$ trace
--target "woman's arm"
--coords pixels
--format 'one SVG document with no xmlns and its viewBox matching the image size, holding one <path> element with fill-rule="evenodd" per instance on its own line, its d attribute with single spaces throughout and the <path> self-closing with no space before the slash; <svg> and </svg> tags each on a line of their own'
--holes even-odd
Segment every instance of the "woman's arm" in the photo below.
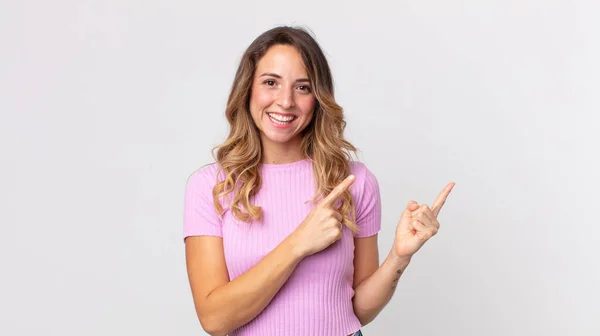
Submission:
<svg viewBox="0 0 600 336">
<path fill-rule="evenodd" d="M 440 224 L 437 218 L 440 211 L 455 183 L 451 181 L 443 190 L 435 200 L 431 209 L 427 204 L 420 205 L 414 201 L 410 201 L 403 212 L 396 229 L 394 243 L 391 250 L 383 264 L 377 268 L 378 260 L 372 256 L 377 256 L 377 236 L 362 238 L 355 238 L 355 272 L 361 272 L 354 278 L 360 280 L 355 287 L 355 295 L 353 299 L 354 311 L 363 325 L 372 321 L 389 301 L 394 293 L 399 279 L 410 262 L 412 257 L 423 245 L 427 241 L 438 232 Z M 376 268 L 374 272 L 369 271 Z"/>
<path fill-rule="evenodd" d="M 355 273 L 354 275 L 355 293 L 353 300 L 353 306 L 355 314 L 363 326 L 373 321 L 390 300 L 394 293 L 400 277 L 410 262 L 410 258 L 401 258 L 394 254 L 395 248 L 391 251 L 383 263 L 378 267 L 379 262 L 377 240 L 377 235 L 364 238 L 355 238 L 355 257 L 354 261 Z"/>
<path fill-rule="evenodd" d="M 204 330 L 211 335 L 225 335 L 232 330 L 246 324 L 260 313 L 268 304 L 287 280 L 297 265 L 301 260 L 303 255 L 290 238 L 286 239 L 253 267 L 234 280 L 229 281 L 223 250 L 222 238 L 210 236 L 193 236 L 186 238 L 186 261 L 189 279 L 197 315 Z"/>
<path fill-rule="evenodd" d="M 192 235 L 186 238 L 186 263 L 196 311 L 204 330 L 213 335 L 225 335 L 230 331 L 247 323 L 255 317 L 265 308 L 287 280 L 300 261 L 305 257 L 321 251 L 342 237 L 342 229 L 340 225 L 343 216 L 336 210 L 336 203 L 355 180 L 352 174 L 337 186 L 313 208 L 298 227 L 258 263 L 238 277 L 230 281 L 224 256 L 223 241 L 221 237 L 201 235 Z M 203 212 L 199 211 L 195 214 L 200 217 Z"/>
</svg>

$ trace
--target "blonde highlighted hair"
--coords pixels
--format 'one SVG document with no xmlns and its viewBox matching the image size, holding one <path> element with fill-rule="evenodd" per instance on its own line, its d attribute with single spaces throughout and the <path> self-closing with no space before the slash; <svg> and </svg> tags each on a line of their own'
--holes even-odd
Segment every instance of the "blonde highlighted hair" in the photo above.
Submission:
<svg viewBox="0 0 600 336">
<path fill-rule="evenodd" d="M 223 143 L 213 148 L 213 155 L 219 167 L 219 176 L 223 173 L 224 179 L 216 184 L 213 190 L 213 202 L 218 214 L 222 214 L 224 209 L 219 200 L 228 196 L 230 209 L 237 219 L 248 222 L 252 219 L 262 221 L 262 211 L 260 207 L 251 204 L 250 200 L 259 190 L 261 186 L 260 165 L 262 161 L 262 150 L 260 134 L 250 114 L 249 103 L 256 66 L 269 48 L 275 45 L 289 45 L 295 47 L 301 56 L 310 80 L 313 94 L 316 100 L 313 119 L 302 132 L 302 150 L 304 155 L 312 160 L 316 188 L 315 195 L 310 201 L 315 202 L 329 193 L 350 174 L 349 164 L 352 152 L 356 155 L 357 149 L 345 139 L 343 134 L 346 124 L 342 108 L 335 101 L 332 75 L 326 58 L 318 44 L 308 32 L 301 28 L 283 26 L 271 29 L 258 36 L 250 45 L 242 56 L 229 96 L 225 114 L 230 126 L 229 135 Z M 341 200 L 341 205 L 338 210 L 344 216 L 343 223 L 355 233 L 359 230 L 355 220 L 355 208 L 350 192 L 346 191 Z"/>
</svg>

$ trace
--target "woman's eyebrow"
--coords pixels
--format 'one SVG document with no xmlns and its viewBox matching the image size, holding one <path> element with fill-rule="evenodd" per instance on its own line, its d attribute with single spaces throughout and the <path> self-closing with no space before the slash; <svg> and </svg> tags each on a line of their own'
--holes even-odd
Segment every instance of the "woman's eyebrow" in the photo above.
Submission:
<svg viewBox="0 0 600 336">
<path fill-rule="evenodd" d="M 268 76 L 273 77 L 280 79 L 283 78 L 279 75 L 274 73 L 263 73 L 263 74 L 258 77 Z M 311 81 L 307 78 L 299 78 L 294 81 L 296 82 L 309 82 Z"/>
</svg>

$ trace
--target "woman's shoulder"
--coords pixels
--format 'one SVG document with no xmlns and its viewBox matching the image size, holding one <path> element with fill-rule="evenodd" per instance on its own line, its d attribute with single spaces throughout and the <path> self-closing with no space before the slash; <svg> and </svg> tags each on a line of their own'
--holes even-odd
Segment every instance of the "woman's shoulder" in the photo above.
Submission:
<svg viewBox="0 0 600 336">
<path fill-rule="evenodd" d="M 213 162 L 204 165 L 192 172 L 188 179 L 188 185 L 193 185 L 197 187 L 203 186 L 212 188 L 216 183 L 218 171 L 219 171 L 219 166 L 217 162 Z"/>
<path fill-rule="evenodd" d="M 364 162 L 356 161 L 350 161 L 350 171 L 355 177 L 355 181 L 351 188 L 353 194 L 358 200 L 362 199 L 364 194 L 369 194 L 376 190 L 379 188 L 378 181 L 375 175 L 367 166 Z"/>
<path fill-rule="evenodd" d="M 363 162 L 355 160 L 350 160 L 349 163 L 352 173 L 357 172 L 361 172 L 367 169 L 366 164 Z"/>
<path fill-rule="evenodd" d="M 376 179 L 374 174 L 373 173 L 367 166 L 364 162 L 351 160 L 349 163 L 350 167 L 350 172 L 355 176 L 356 180 L 356 181 L 368 179 Z"/>
</svg>

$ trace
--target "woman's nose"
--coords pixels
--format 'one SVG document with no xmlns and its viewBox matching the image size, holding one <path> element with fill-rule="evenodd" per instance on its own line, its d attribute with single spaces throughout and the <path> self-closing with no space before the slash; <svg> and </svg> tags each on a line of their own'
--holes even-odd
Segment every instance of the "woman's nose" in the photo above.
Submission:
<svg viewBox="0 0 600 336">
<path fill-rule="evenodd" d="M 295 106 L 294 97 L 292 90 L 291 90 L 284 89 L 279 92 L 279 95 L 277 101 L 278 105 L 285 109 L 288 109 Z"/>
</svg>

